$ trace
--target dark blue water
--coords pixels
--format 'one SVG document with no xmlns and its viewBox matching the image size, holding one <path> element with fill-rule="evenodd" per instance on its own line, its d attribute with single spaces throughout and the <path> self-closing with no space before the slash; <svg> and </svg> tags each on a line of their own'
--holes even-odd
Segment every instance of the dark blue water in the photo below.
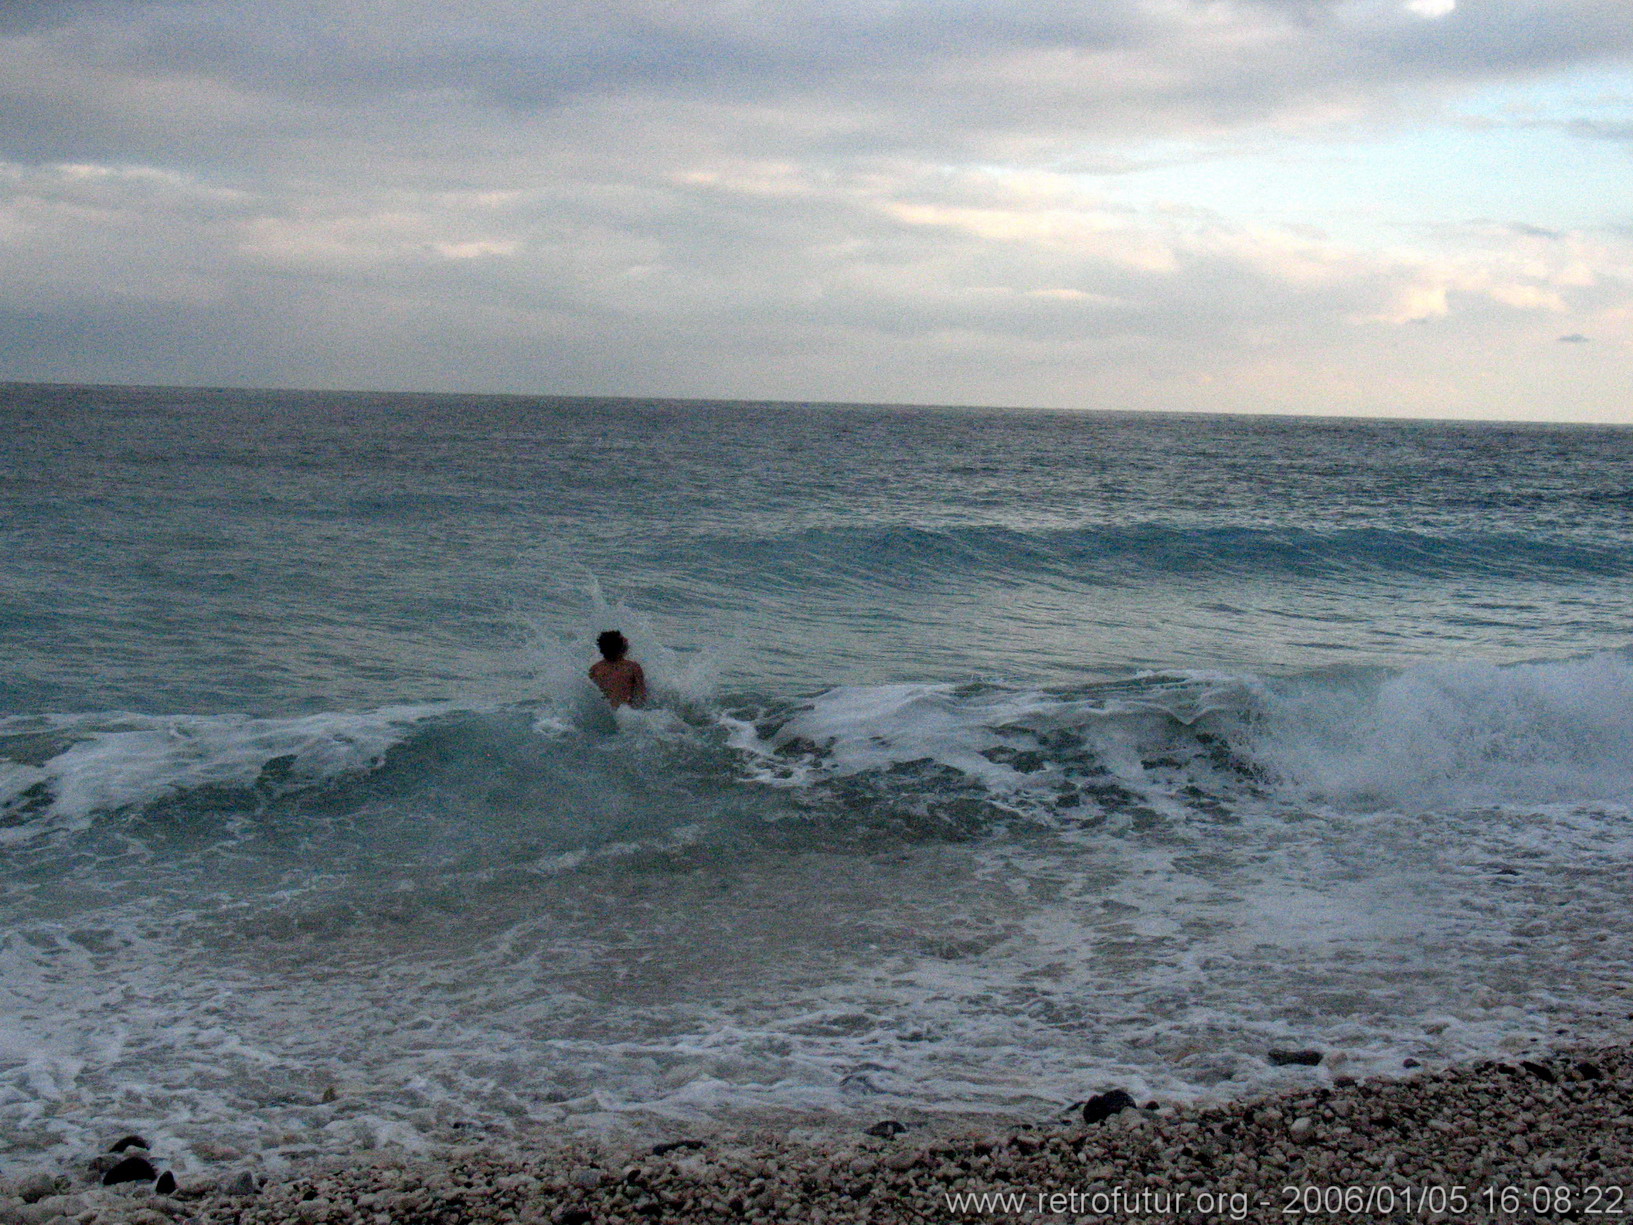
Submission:
<svg viewBox="0 0 1633 1225">
<path fill-rule="evenodd" d="M 1632 430 L 1602 428 L 481 398 L 14 388 L 3 399 L 7 586 L 0 631 L 14 664 L 1 697 L 10 710 L 302 711 L 430 698 L 533 695 L 532 678 L 504 654 L 527 645 L 529 629 L 578 633 L 590 583 L 640 609 L 666 648 L 683 653 L 731 648 L 728 689 L 788 694 L 843 683 L 1000 679 L 1055 686 L 1164 666 L 1268 672 L 1453 657 L 1513 661 L 1615 649 L 1628 641 L 1626 583 L 1633 570 Z"/>
<path fill-rule="evenodd" d="M 1523 1047 L 1559 1036 L 1617 1036 L 1633 774 L 1632 429 L 837 406 L 13 386 L 0 389 L 0 847 L 0 1118 L 17 1154 L 43 1161 L 116 1113 L 182 1152 L 225 1127 L 271 1162 L 377 1142 L 435 1146 L 457 1116 L 502 1136 L 770 1115 L 1043 1113 L 1106 1082 L 1186 1096 Z M 654 709 L 611 717 L 584 679 L 597 630 L 627 631 L 658 695 Z M 1271 1069 L 1262 1051 L 1294 1041 L 1333 1051 L 1318 1071 Z"/>
</svg>

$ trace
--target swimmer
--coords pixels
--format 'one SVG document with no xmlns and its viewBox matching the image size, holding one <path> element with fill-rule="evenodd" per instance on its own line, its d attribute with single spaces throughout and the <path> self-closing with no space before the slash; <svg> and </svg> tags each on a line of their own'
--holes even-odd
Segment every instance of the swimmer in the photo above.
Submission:
<svg viewBox="0 0 1633 1225">
<path fill-rule="evenodd" d="M 610 630 L 599 634 L 596 644 L 604 657 L 589 668 L 589 675 L 615 710 L 623 705 L 638 706 L 645 704 L 647 692 L 643 669 L 639 663 L 626 657 L 629 646 L 627 639 L 618 631 Z"/>
</svg>

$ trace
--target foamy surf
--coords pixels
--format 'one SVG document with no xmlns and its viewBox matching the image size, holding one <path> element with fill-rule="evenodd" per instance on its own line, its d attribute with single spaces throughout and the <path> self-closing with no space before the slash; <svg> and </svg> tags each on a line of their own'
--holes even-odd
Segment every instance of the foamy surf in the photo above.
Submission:
<svg viewBox="0 0 1633 1225">
<path fill-rule="evenodd" d="M 573 700 L 505 710 L 434 706 L 288 719 L 78 716 L 7 720 L 0 739 L 31 783 L 13 802 L 9 837 L 34 877 L 0 944 L 0 980 L 9 999 L 0 1113 L 23 1145 L 44 1154 L 87 1142 L 108 1108 L 184 1157 L 207 1137 L 284 1159 L 386 1144 L 421 1151 L 452 1140 L 474 1118 L 492 1136 L 662 1127 L 688 1121 L 822 1115 L 1044 1115 L 1111 1082 L 1181 1101 L 1524 1048 L 1567 1033 L 1621 1034 L 1627 1023 L 1604 1006 L 1612 981 L 1633 971 L 1622 899 L 1633 842 L 1628 763 L 1619 741 L 1631 668 L 1618 653 L 1580 660 L 1283 679 L 1159 673 L 1067 692 L 988 685 L 846 686 L 799 699 L 621 712 L 604 723 L 575 720 Z M 1312 1045 L 1326 1054 L 1319 1071 L 1271 1065 L 1266 1051 Z M 342 1110 L 319 1101 L 332 1085 L 347 1086 Z M 1552 770 L 1542 804 L 1528 768 Z"/>
</svg>

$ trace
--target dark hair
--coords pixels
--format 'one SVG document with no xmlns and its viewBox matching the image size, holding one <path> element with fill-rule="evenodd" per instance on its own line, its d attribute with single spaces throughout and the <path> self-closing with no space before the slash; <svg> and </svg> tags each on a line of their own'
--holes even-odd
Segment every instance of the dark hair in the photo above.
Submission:
<svg viewBox="0 0 1633 1225">
<path fill-rule="evenodd" d="M 596 640 L 597 647 L 605 658 L 611 661 L 619 660 L 628 652 L 629 644 L 621 632 L 614 630 L 608 630 L 599 634 Z"/>
</svg>

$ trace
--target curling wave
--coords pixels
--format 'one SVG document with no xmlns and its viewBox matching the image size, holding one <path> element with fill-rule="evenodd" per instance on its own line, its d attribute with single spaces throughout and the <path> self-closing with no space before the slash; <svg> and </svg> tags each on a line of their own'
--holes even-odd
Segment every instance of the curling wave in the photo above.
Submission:
<svg viewBox="0 0 1633 1225">
<path fill-rule="evenodd" d="M 1063 693 L 990 684 L 841 686 L 797 701 L 748 701 L 631 715 L 615 725 L 546 706 L 475 708 L 443 703 L 286 718 L 109 714 L 18 716 L 0 720 L 0 835 L 11 841 L 50 831 L 83 830 L 110 813 L 256 813 L 290 823 L 346 812 L 412 812 L 414 820 L 444 829 L 525 828 L 551 853 L 621 840 L 668 837 L 681 826 L 725 825 L 738 837 L 792 816 L 807 824 L 810 839 L 853 836 L 861 826 L 914 827 L 920 836 L 971 836 L 1016 819 L 1090 826 L 1156 810 L 1176 819 L 1213 819 L 1249 804 L 1324 806 L 1353 811 L 1560 803 L 1627 804 L 1633 795 L 1633 657 L 1618 652 L 1505 666 L 1466 661 L 1275 678 L 1169 671 Z"/>
</svg>

